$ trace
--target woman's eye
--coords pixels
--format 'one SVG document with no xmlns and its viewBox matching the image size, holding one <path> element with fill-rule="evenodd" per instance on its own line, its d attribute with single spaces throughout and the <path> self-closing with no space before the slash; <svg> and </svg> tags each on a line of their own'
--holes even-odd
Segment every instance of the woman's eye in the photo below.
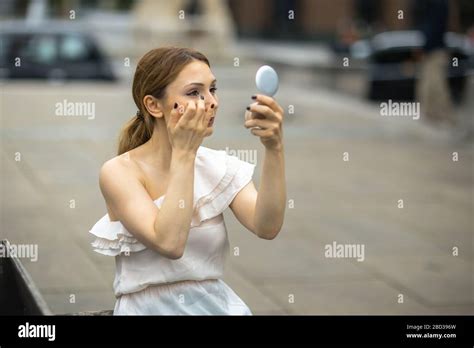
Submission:
<svg viewBox="0 0 474 348">
<path fill-rule="evenodd" d="M 189 96 L 199 96 L 199 91 L 195 90 L 197 91 L 193 91 L 187 94 Z M 210 90 L 212 94 L 216 93 L 217 89 L 216 87 L 212 87 Z"/>
</svg>

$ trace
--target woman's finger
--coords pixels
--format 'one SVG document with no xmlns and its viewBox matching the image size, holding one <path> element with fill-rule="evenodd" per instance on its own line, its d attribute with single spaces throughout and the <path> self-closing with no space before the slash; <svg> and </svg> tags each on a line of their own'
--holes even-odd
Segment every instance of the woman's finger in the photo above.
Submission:
<svg viewBox="0 0 474 348">
<path fill-rule="evenodd" d="M 259 127 L 261 129 L 267 129 L 271 128 L 275 126 L 275 122 L 265 119 L 252 119 L 245 122 L 244 125 L 247 128 Z"/>
<path fill-rule="evenodd" d="M 200 97 L 197 103 L 197 109 L 195 114 L 194 121 L 193 123 L 195 128 L 201 127 L 203 123 L 203 119 L 205 118 L 206 114 L 204 98 L 202 97 L 201 99 Z"/>
<path fill-rule="evenodd" d="M 257 136 L 262 137 L 271 137 L 273 134 L 272 130 L 268 129 L 259 129 L 253 128 L 252 130 L 251 128 L 251 133 Z"/>
<path fill-rule="evenodd" d="M 179 120 L 177 124 L 177 126 L 182 127 L 189 126 L 193 119 L 196 111 L 196 106 L 194 101 L 188 101 L 184 110 L 184 112 Z"/>
<path fill-rule="evenodd" d="M 175 103 L 173 108 L 171 109 L 170 116 L 168 123 L 168 125 L 167 125 L 169 129 L 174 129 L 178 121 L 179 121 L 180 115 L 179 109 L 180 105 L 177 103 Z"/>
<path fill-rule="evenodd" d="M 250 111 L 255 114 L 259 114 L 265 116 L 266 119 L 280 122 L 281 120 L 281 116 L 279 113 L 275 112 L 269 107 L 265 105 L 256 104 L 253 104 L 249 105 L 247 110 Z"/>
<path fill-rule="evenodd" d="M 283 114 L 284 111 L 278 103 L 271 97 L 265 95 L 259 94 L 255 94 L 257 95 L 252 96 L 252 98 L 261 104 L 266 105 L 271 108 L 274 112 L 278 112 L 282 114 Z"/>
<path fill-rule="evenodd" d="M 208 124 L 211 118 L 214 114 L 214 104 L 211 104 L 207 110 L 206 109 L 205 117 L 203 119 L 203 125 L 207 130 Z"/>
<path fill-rule="evenodd" d="M 178 111 L 180 115 L 183 115 L 185 111 L 186 107 L 186 105 L 179 105 L 178 107 Z"/>
<path fill-rule="evenodd" d="M 251 119 L 255 117 L 256 117 L 258 116 L 250 111 L 250 106 L 259 104 L 256 102 L 251 104 L 247 107 L 247 109 L 245 113 L 245 120 L 247 120 Z"/>
</svg>

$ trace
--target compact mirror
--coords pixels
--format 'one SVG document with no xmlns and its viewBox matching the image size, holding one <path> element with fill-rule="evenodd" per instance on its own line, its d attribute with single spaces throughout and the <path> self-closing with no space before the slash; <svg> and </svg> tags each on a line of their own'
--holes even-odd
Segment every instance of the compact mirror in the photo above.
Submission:
<svg viewBox="0 0 474 348">
<path fill-rule="evenodd" d="M 278 90 L 279 82 L 278 76 L 275 70 L 271 66 L 265 65 L 259 68 L 256 74 L 256 86 L 259 91 L 263 94 L 268 96 L 273 97 Z"/>
<path fill-rule="evenodd" d="M 256 74 L 256 87 L 260 93 L 268 96 L 273 97 L 278 90 L 279 82 L 278 76 L 275 70 L 271 66 L 265 65 L 259 68 Z M 246 112 L 246 121 L 251 117 L 251 112 Z M 253 129 L 261 129 L 258 127 L 253 127 Z M 258 118 L 262 118 L 257 116 L 256 116 Z"/>
</svg>

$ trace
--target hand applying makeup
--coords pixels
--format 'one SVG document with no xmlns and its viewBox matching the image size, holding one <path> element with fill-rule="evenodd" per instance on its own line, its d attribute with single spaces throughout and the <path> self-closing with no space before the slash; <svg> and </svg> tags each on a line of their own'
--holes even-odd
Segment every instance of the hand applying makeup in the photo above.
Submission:
<svg viewBox="0 0 474 348">
<path fill-rule="evenodd" d="M 167 125 L 168 131 L 168 135 L 172 149 L 172 151 L 176 151 L 189 152 L 195 154 L 197 151 L 207 133 L 214 115 L 213 111 L 214 105 L 213 103 L 208 109 L 205 105 L 204 97 L 200 96 L 197 102 L 190 100 L 185 106 L 175 103 L 173 108 L 170 113 L 169 121 Z"/>
<path fill-rule="evenodd" d="M 271 97 L 260 94 L 256 94 L 251 98 L 257 101 L 249 105 L 245 114 L 245 122 L 244 126 L 247 128 L 252 128 L 251 133 L 260 137 L 260 140 L 267 150 L 281 150 L 283 145 L 282 142 L 282 124 L 284 111 L 278 103 Z"/>
</svg>

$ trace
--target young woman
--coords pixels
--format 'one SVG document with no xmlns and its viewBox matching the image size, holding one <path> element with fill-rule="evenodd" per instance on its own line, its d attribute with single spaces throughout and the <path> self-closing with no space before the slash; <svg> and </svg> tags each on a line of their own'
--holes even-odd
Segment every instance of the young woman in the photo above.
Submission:
<svg viewBox="0 0 474 348">
<path fill-rule="evenodd" d="M 105 255 L 115 256 L 116 268 L 114 292 L 117 299 L 114 310 L 114 315 L 131 314 L 252 314 L 249 308 L 221 278 L 229 246 L 223 212 L 229 206 L 241 224 L 259 237 L 270 240 L 277 236 L 283 223 L 286 197 L 282 128 L 283 110 L 274 99 L 263 95 L 252 96 L 255 102 L 247 107 L 245 127 L 252 128 L 251 132 L 259 137 L 265 148 L 261 181 L 258 193 L 252 181 L 254 166 L 226 153 L 201 146 L 203 138 L 211 135 L 219 103 L 216 91 L 216 80 L 204 55 L 192 49 L 172 47 L 164 47 L 148 51 L 138 62 L 133 82 L 133 96 L 138 112 L 125 126 L 119 140 L 118 156 L 107 161 L 101 168 L 99 181 L 108 211 L 89 231 L 96 237 L 93 243 L 94 250 Z"/>
</svg>

